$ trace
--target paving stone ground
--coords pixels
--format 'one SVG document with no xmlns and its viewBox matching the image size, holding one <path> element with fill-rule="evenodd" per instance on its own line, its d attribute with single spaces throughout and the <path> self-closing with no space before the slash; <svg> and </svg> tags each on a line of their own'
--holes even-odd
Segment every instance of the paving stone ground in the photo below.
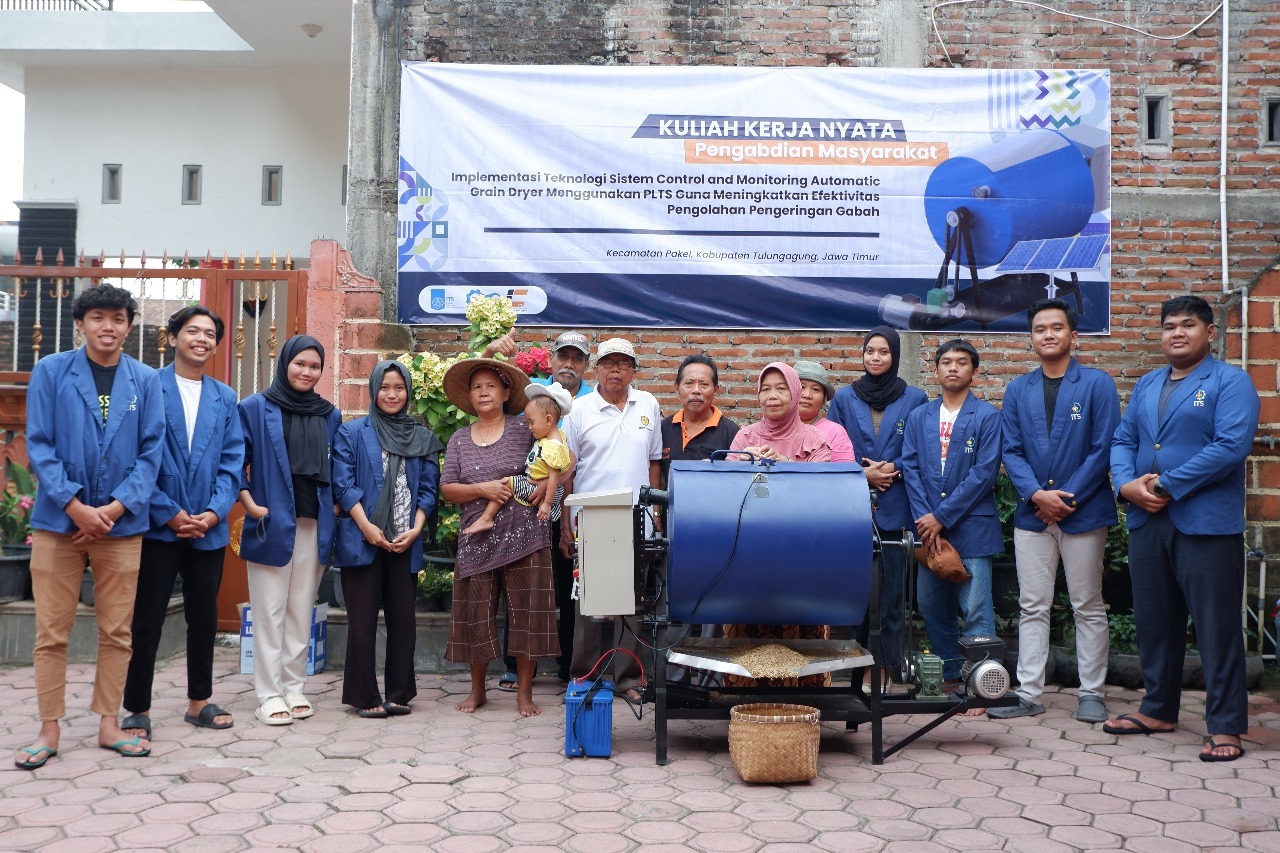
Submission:
<svg viewBox="0 0 1280 853">
<path fill-rule="evenodd" d="M 570 759 L 563 755 L 564 710 L 554 677 L 535 683 L 545 714 L 525 721 L 516 714 L 513 694 L 490 691 L 490 703 L 472 716 L 452 709 L 468 688 L 464 677 L 421 675 L 413 715 L 382 720 L 358 719 L 340 704 L 341 673 L 327 673 L 307 679 L 315 717 L 275 729 L 255 721 L 251 676 L 240 675 L 235 650 L 217 650 L 215 700 L 236 714 L 236 727 L 225 731 L 197 730 L 184 723 L 185 671 L 182 659 L 166 662 L 156 677 L 153 757 L 129 760 L 96 748 L 96 718 L 89 715 L 92 667 L 73 664 L 61 754 L 33 774 L 0 763 L 0 850 L 83 852 L 154 849 L 197 851 L 289 850 L 343 853 L 367 851 L 701 851 L 705 853 L 813 851 L 1059 851 L 1119 849 L 1155 853 L 1224 850 L 1280 851 L 1280 705 L 1270 693 L 1253 694 L 1246 757 L 1229 764 L 1198 761 L 1204 732 L 1202 691 L 1184 695 L 1183 729 L 1170 735 L 1117 737 L 1073 719 L 1077 699 L 1071 691 L 1048 693 L 1045 716 L 1006 721 L 979 718 L 949 721 L 879 767 L 870 764 L 870 734 L 824 723 L 818 779 L 788 786 L 743 784 L 727 751 L 727 722 L 671 722 L 671 763 L 654 764 L 652 719 L 635 720 L 623 702 L 615 703 L 612 758 Z M 31 742 L 36 732 L 32 670 L 0 669 L 0 743 L 8 754 Z M 891 741 L 914 730 L 925 718 L 891 718 L 885 726 Z M 1136 708 L 1140 693 L 1115 689 L 1107 701 L 1114 711 Z"/>
</svg>

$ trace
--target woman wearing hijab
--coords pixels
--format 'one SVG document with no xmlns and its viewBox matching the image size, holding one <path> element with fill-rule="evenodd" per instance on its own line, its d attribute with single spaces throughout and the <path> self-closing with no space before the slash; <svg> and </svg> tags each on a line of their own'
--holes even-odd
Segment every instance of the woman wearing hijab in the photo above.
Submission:
<svg viewBox="0 0 1280 853">
<path fill-rule="evenodd" d="M 413 388 L 408 368 L 396 361 L 381 361 L 375 367 L 369 380 L 370 406 L 368 416 L 345 423 L 339 428 L 334 442 L 332 467 L 334 499 L 343 512 L 339 518 L 334 563 L 338 567 L 347 609 L 348 631 L 342 700 L 364 718 L 410 714 L 409 702 L 416 696 L 414 657 L 416 636 L 415 577 L 423 569 L 423 551 L 417 541 L 438 497 L 440 440 L 405 413 Z M 376 679 L 376 637 L 379 606 L 384 610 L 386 626 L 385 704 Z"/>
<path fill-rule="evenodd" d="M 315 713 L 303 691 L 313 606 L 324 565 L 332 551 L 336 529 L 328 450 L 342 418 L 334 406 L 314 391 L 324 368 L 324 348 L 315 338 L 301 334 L 286 340 L 279 355 L 272 385 L 240 402 L 240 415 L 245 441 L 245 469 L 239 498 L 246 511 L 240 556 L 246 561 L 255 637 L 254 656 L 255 688 L 260 706 L 254 714 L 267 725 L 286 725 Z"/>
<path fill-rule="evenodd" d="M 742 450 L 776 461 L 816 462 L 830 461 L 830 447 L 820 431 L 802 422 L 799 414 L 800 380 L 794 368 L 779 362 L 767 364 L 758 378 L 758 397 L 762 411 L 762 420 L 739 430 L 731 445 L 731 450 Z"/>
<path fill-rule="evenodd" d="M 827 371 L 822 365 L 811 361 L 797 361 L 794 367 L 802 385 L 798 402 L 801 421 L 819 430 L 827 441 L 830 448 L 832 462 L 851 462 L 858 461 L 847 433 L 842 427 L 824 416 L 824 409 L 835 393 Z"/>
<path fill-rule="evenodd" d="M 910 412 L 927 401 L 926 393 L 909 385 L 898 376 L 900 360 L 900 338 L 895 330 L 881 325 L 870 331 L 865 340 L 863 354 L 865 375 L 849 385 L 836 390 L 827 417 L 846 430 L 866 474 L 869 486 L 879 492 L 874 521 L 883 540 L 900 540 L 903 528 L 915 530 L 901 471 L 905 421 Z M 903 591 L 906 557 L 900 548 L 886 548 L 882 550 L 880 593 L 881 649 L 874 650 L 880 663 L 900 675 L 905 661 L 903 643 L 904 610 Z M 866 643 L 870 619 L 864 621 L 858 638 Z"/>
<path fill-rule="evenodd" d="M 762 411 L 762 420 L 740 429 L 731 445 L 731 449 L 752 453 L 757 456 L 783 462 L 828 462 L 831 457 L 830 447 L 820 431 L 801 421 L 799 411 L 801 388 L 799 376 L 793 368 L 783 363 L 771 363 L 762 370 L 758 380 L 758 396 Z M 830 627 L 823 625 L 784 625 L 735 624 L 723 626 L 725 638 L 761 640 L 830 639 Z M 830 674 L 778 679 L 757 679 L 732 675 L 723 676 L 725 687 L 771 686 L 824 686 L 830 683 Z"/>
</svg>

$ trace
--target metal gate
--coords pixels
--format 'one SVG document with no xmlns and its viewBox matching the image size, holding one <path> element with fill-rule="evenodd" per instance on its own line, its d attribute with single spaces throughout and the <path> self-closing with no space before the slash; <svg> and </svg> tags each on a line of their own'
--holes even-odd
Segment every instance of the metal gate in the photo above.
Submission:
<svg viewBox="0 0 1280 853">
<path fill-rule="evenodd" d="M 13 264 L 0 264 L 0 443 L 0 456 L 26 465 L 26 388 L 32 367 L 43 357 L 82 345 L 72 317 L 73 298 L 85 289 L 107 283 L 129 289 L 140 306 L 123 352 L 152 367 L 164 367 L 171 359 L 166 328 L 169 317 L 184 306 L 200 303 L 221 316 L 227 328 L 208 373 L 231 386 L 240 400 L 270 385 L 281 342 L 304 330 L 308 273 L 295 269 L 291 255 L 281 262 L 275 253 L 265 262 L 260 255 L 202 259 L 159 257 L 78 258 L 74 264 L 66 265 L 61 251 L 50 265 L 39 251 L 30 264 L 18 257 Z M 248 600 L 245 563 L 228 550 L 218 602 L 219 630 L 239 630 L 238 603 Z M 229 514 L 232 520 L 243 513 L 237 503 Z"/>
</svg>

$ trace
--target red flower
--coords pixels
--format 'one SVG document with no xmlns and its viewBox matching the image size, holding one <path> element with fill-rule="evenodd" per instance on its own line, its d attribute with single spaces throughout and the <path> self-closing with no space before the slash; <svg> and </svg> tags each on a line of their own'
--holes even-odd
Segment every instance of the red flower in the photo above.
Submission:
<svg viewBox="0 0 1280 853">
<path fill-rule="evenodd" d="M 533 376 L 537 368 L 536 360 L 530 352 L 520 352 L 515 355 L 514 361 L 519 368 L 528 375 Z"/>
</svg>

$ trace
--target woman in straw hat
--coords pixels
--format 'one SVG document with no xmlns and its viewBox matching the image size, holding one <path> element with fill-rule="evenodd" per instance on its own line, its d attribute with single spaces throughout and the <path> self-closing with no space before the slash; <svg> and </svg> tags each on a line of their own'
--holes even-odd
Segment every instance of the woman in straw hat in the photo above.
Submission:
<svg viewBox="0 0 1280 853">
<path fill-rule="evenodd" d="M 517 704 L 522 717 L 541 713 L 531 694 L 537 658 L 559 655 L 551 566 L 549 525 L 538 518 L 539 495 L 527 505 L 511 500 L 510 477 L 523 473 L 534 439 L 527 425 L 514 414 L 523 411 L 527 401 L 524 389 L 528 378 L 512 363 L 478 357 L 458 362 L 447 371 L 443 385 L 450 400 L 460 409 L 479 418 L 470 428 L 458 430 L 449 441 L 441 480 L 441 497 L 461 506 L 461 528 L 466 529 L 483 514 L 490 501 L 504 502 L 490 529 L 458 537 L 453 602 L 446 659 L 470 665 L 472 691 L 456 708 L 470 714 L 486 701 L 485 677 L 489 662 L 501 655 L 495 621 L 499 594 L 505 594 L 509 627 L 509 653 L 516 658 L 518 679 Z"/>
</svg>

